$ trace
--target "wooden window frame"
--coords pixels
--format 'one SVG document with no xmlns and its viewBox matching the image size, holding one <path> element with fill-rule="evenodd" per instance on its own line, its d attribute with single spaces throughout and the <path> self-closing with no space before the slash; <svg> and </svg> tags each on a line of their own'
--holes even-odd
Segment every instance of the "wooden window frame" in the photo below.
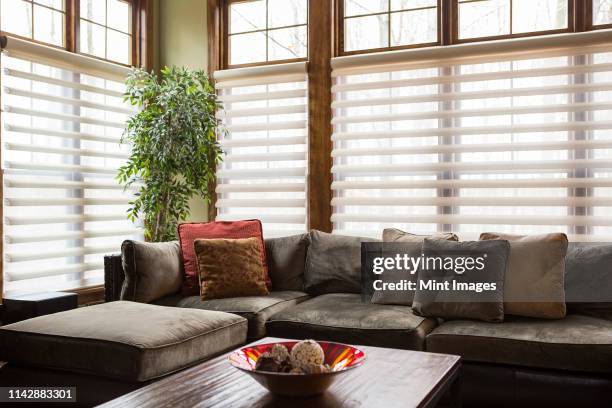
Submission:
<svg viewBox="0 0 612 408">
<path fill-rule="evenodd" d="M 66 49 L 66 45 L 68 44 L 68 35 L 69 28 L 68 24 L 69 20 L 68 15 L 68 8 L 70 0 L 65 0 L 65 9 L 64 11 L 39 3 L 35 0 L 21 0 L 25 2 L 32 4 L 32 14 L 31 18 L 32 26 L 32 37 L 24 36 L 9 32 L 0 31 L 0 36 L 4 36 L 6 35 L 14 37 L 35 43 L 55 48 L 62 49 Z M 60 46 L 50 43 L 34 39 L 34 20 L 33 5 L 36 4 L 37 6 L 63 13 L 64 15 L 64 22 L 63 33 L 64 47 Z"/>
<path fill-rule="evenodd" d="M 452 5 L 454 9 L 452 12 L 452 17 L 455 23 L 453 26 L 453 44 L 467 43 L 488 41 L 504 39 L 520 38 L 574 32 L 576 31 L 576 22 L 575 18 L 577 3 L 582 0 L 567 0 L 568 4 L 567 15 L 567 27 L 565 28 L 548 30 L 534 31 L 521 33 L 513 33 L 495 36 L 488 36 L 468 38 L 463 39 L 459 38 L 459 0 L 453 0 Z M 512 32 L 512 4 L 513 0 L 510 0 L 510 15 L 509 28 Z M 487 0 L 468 0 L 465 2 L 474 2 L 485 1 Z"/>
<path fill-rule="evenodd" d="M 310 18 L 310 7 L 308 7 L 306 24 L 301 24 L 289 26 L 276 27 L 272 29 L 268 28 L 267 23 L 267 19 L 268 15 L 266 13 L 266 28 L 242 33 L 237 33 L 233 35 L 243 34 L 253 32 L 263 32 L 265 33 L 279 29 L 301 26 L 305 26 L 307 30 L 307 52 L 306 57 L 267 61 L 268 55 L 268 45 L 266 40 L 266 61 L 238 64 L 230 64 L 230 37 L 233 36 L 229 32 L 230 22 L 229 18 L 230 12 L 230 4 L 244 2 L 251 0 L 219 0 L 218 4 L 221 22 L 222 32 L 220 37 L 221 43 L 221 55 L 222 69 L 237 68 L 259 66 L 283 64 L 293 62 L 300 62 L 308 60 L 308 47 L 310 36 L 309 28 Z M 266 0 L 266 10 L 268 7 L 268 0 Z"/>
<path fill-rule="evenodd" d="M 107 29 L 130 37 L 130 48 L 129 52 L 130 64 L 125 64 L 90 54 L 85 52 L 81 52 L 80 47 L 80 35 L 76 35 L 75 36 L 75 52 L 86 56 L 108 61 L 122 65 L 132 65 L 133 62 L 137 61 L 138 57 L 135 52 L 136 46 L 136 40 L 135 36 L 136 30 L 136 20 L 135 16 L 139 13 L 136 9 L 137 4 L 137 0 L 119 0 L 130 5 L 130 32 L 126 33 L 109 26 L 107 20 L 105 25 L 82 17 L 81 17 L 80 12 L 80 1 L 78 0 L 74 2 L 74 8 L 73 12 L 74 18 L 79 22 L 76 24 L 77 34 L 80 30 L 82 20 L 94 26 L 103 27 L 105 34 L 105 55 L 108 54 Z M 108 0 L 105 0 L 105 17 L 108 21 Z"/>
<path fill-rule="evenodd" d="M 334 56 L 341 56 L 372 53 L 405 49 L 429 47 L 437 45 L 446 45 L 488 41 L 504 39 L 539 36 L 571 32 L 578 32 L 599 29 L 612 28 L 612 24 L 593 25 L 592 20 L 592 0 L 568 0 L 568 21 L 567 28 L 501 35 L 459 39 L 459 0 L 438 0 L 438 41 L 434 43 L 416 44 L 350 51 L 344 51 L 344 0 L 335 0 L 335 12 L 336 16 L 334 27 Z"/>
<path fill-rule="evenodd" d="M 153 69 L 153 43 L 148 40 L 153 38 L 152 32 L 153 26 L 152 9 L 153 11 L 153 0 L 122 0 L 131 4 L 132 9 L 131 14 L 131 35 L 130 54 L 131 64 L 125 64 L 84 53 L 81 54 L 93 58 L 125 66 L 135 66 L 144 68 L 148 70 Z M 80 8 L 80 0 L 64 0 L 64 46 L 60 46 L 7 32 L 0 32 L 1 35 L 7 35 L 55 48 L 62 49 L 75 53 L 79 53 Z M 38 6 L 59 11 L 59 10 L 44 5 L 38 4 Z M 36 3 L 36 0 L 27 0 L 28 3 Z"/>
<path fill-rule="evenodd" d="M 585 5 L 584 12 L 584 21 L 586 22 L 585 27 L 586 30 L 594 30 L 601 29 L 612 28 L 612 23 L 602 24 L 596 24 L 598 25 L 593 24 L 593 4 L 592 0 L 584 0 Z"/>
<path fill-rule="evenodd" d="M 335 47 L 334 54 L 337 56 L 342 56 L 380 52 L 416 48 L 429 47 L 442 44 L 444 34 L 442 30 L 443 25 L 441 23 L 442 9 L 444 0 L 438 0 L 436 8 L 437 12 L 437 40 L 433 42 L 383 47 L 359 50 L 344 51 L 344 23 L 347 18 L 353 18 L 358 16 L 345 17 L 344 8 L 344 0 L 335 0 L 335 12 L 336 16 L 335 23 Z M 384 12 L 360 15 L 358 17 L 380 15 L 389 15 L 409 10 L 404 10 L 390 11 L 390 4 L 389 11 Z M 389 17 L 389 42 L 390 44 L 391 20 Z M 418 9 L 434 8 L 432 7 L 422 7 Z"/>
</svg>

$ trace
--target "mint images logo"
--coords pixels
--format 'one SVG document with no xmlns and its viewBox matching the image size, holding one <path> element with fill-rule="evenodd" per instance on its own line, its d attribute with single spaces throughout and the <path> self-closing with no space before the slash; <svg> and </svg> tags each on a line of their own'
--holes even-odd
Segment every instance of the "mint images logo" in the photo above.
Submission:
<svg viewBox="0 0 612 408">
<path fill-rule="evenodd" d="M 372 272 L 379 275 L 387 271 L 406 271 L 413 275 L 420 269 L 431 271 L 452 271 L 459 275 L 472 270 L 482 271 L 485 267 L 486 253 L 479 256 L 458 256 L 454 257 L 430 256 L 421 255 L 416 258 L 405 253 L 387 257 L 374 257 Z"/>
<path fill-rule="evenodd" d="M 423 243 L 377 242 L 362 243 L 362 291 L 364 302 L 373 299 L 375 303 L 384 301 L 393 304 L 401 304 L 414 296 L 415 291 L 438 293 L 437 297 L 450 301 L 487 301 L 491 296 L 484 295 L 490 293 L 503 289 L 503 275 L 498 276 L 497 269 L 504 270 L 507 242 L 502 249 L 497 248 L 501 244 L 483 244 L 479 242 L 453 243 L 440 243 L 436 240 L 427 240 Z M 497 252 L 503 252 L 503 258 Z"/>
<path fill-rule="evenodd" d="M 415 275 L 421 269 L 429 272 L 454 273 L 462 276 L 465 272 L 485 270 L 486 253 L 479 256 L 426 256 L 422 254 L 416 258 L 407 254 L 396 254 L 391 257 L 374 257 L 372 272 L 377 275 L 385 273 L 396 273 L 407 272 L 411 275 Z M 485 291 L 498 289 L 496 283 L 484 282 L 459 282 L 455 280 L 438 281 L 434 279 L 421 279 L 417 281 L 401 280 L 394 282 L 384 282 L 380 278 L 373 282 L 373 290 L 419 290 L 442 291 L 471 291 L 479 293 Z"/>
</svg>

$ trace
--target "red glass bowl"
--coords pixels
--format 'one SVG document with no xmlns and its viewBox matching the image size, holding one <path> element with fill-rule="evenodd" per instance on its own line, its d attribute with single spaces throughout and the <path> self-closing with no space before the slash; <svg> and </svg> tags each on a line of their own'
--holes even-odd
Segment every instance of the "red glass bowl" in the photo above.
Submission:
<svg viewBox="0 0 612 408">
<path fill-rule="evenodd" d="M 331 369 L 329 373 L 312 374 L 278 373 L 255 370 L 256 360 L 264 353 L 270 351 L 275 344 L 282 344 L 290 351 L 297 341 L 286 341 L 288 342 L 269 343 L 246 347 L 235 351 L 228 357 L 231 365 L 251 375 L 255 380 L 274 394 L 286 396 L 311 396 L 320 394 L 329 388 L 338 375 L 345 373 L 349 370 L 361 366 L 365 360 L 365 352 L 355 347 L 343 344 L 331 342 L 318 342 L 325 354 L 325 364 L 329 365 Z"/>
</svg>

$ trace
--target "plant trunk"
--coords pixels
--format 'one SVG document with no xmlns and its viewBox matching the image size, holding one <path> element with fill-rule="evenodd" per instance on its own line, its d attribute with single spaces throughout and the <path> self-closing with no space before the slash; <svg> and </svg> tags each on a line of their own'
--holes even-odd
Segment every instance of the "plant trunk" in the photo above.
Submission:
<svg viewBox="0 0 612 408">
<path fill-rule="evenodd" d="M 162 211 L 158 212 L 156 216 L 156 220 L 153 235 L 153 242 L 160 242 L 160 228 L 163 222 L 162 217 Z"/>
<path fill-rule="evenodd" d="M 156 216 L 156 223 L 154 231 L 154 242 L 162 242 L 164 238 L 164 234 L 167 228 L 168 218 L 169 205 L 170 195 L 170 191 L 166 191 L 163 196 L 162 203 L 163 210 L 159 211 Z"/>
</svg>

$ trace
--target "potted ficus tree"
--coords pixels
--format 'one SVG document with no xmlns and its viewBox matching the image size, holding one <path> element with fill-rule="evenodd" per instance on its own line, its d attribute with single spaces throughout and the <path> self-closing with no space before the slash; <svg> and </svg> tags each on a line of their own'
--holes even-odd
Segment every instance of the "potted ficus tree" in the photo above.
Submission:
<svg viewBox="0 0 612 408">
<path fill-rule="evenodd" d="M 189 201 L 194 195 L 209 202 L 214 192 L 210 187 L 215 178 L 215 171 L 223 153 L 217 140 L 218 133 L 224 131 L 217 114 L 221 104 L 208 77 L 203 71 L 192 71 L 184 68 L 166 67 L 158 75 L 139 69 L 132 70 L 126 80 L 125 100 L 139 109 L 128 121 L 121 142 L 130 144 L 131 154 L 126 164 L 119 169 L 117 180 L 127 188 L 135 184 L 141 184 L 128 210 L 128 218 L 132 221 L 143 219 L 145 240 L 156 242 L 175 240 L 178 223 L 186 219 L 190 213 Z"/>
</svg>

